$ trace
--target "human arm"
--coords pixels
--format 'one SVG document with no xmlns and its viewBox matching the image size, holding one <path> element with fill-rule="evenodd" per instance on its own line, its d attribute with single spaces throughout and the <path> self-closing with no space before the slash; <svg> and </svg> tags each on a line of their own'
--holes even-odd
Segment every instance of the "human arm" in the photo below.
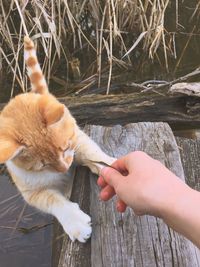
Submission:
<svg viewBox="0 0 200 267">
<path fill-rule="evenodd" d="M 147 214 L 160 217 L 172 228 L 185 236 L 192 241 L 200 248 L 200 193 L 190 188 L 179 178 L 158 161 L 153 159 L 143 152 L 134 152 L 116 161 L 112 166 L 116 169 L 110 168 L 104 168 L 101 173 L 101 176 L 98 180 L 98 184 L 103 188 L 99 197 L 103 200 L 108 200 L 116 193 L 118 197 L 117 205 L 118 211 L 124 211 L 127 205 L 131 207 L 137 215 Z"/>
</svg>

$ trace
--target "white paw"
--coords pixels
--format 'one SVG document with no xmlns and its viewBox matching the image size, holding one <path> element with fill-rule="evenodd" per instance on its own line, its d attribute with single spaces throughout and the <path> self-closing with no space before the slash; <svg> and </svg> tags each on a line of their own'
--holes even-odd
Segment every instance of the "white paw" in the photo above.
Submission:
<svg viewBox="0 0 200 267">
<path fill-rule="evenodd" d="M 72 204 L 66 215 L 66 218 L 63 224 L 63 227 L 65 231 L 69 236 L 72 241 L 75 241 L 76 239 L 81 242 L 86 242 L 87 239 L 90 238 L 92 231 L 91 224 L 91 220 L 90 216 L 89 216 L 82 211 L 80 209 L 78 205 L 74 203 L 72 203 Z"/>
</svg>

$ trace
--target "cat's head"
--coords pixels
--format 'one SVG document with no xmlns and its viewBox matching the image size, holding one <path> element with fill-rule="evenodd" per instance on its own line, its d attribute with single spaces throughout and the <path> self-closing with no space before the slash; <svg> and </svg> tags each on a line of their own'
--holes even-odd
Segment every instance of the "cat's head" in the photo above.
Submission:
<svg viewBox="0 0 200 267">
<path fill-rule="evenodd" d="M 9 160 L 12 160 L 18 166 L 24 169 L 32 171 L 39 171 L 49 169 L 61 172 L 66 172 L 71 164 L 73 159 L 75 146 L 76 146 L 76 138 L 77 126 L 75 121 L 66 107 L 57 101 L 55 97 L 49 93 L 47 84 L 45 78 L 39 65 L 34 44 L 32 40 L 27 36 L 24 37 L 24 56 L 26 63 L 28 74 L 31 84 L 31 93 L 21 94 L 10 101 L 3 110 L 0 116 L 0 163 L 4 163 Z"/>
<path fill-rule="evenodd" d="M 4 163 L 9 160 L 12 160 L 17 166 L 30 171 L 39 171 L 47 169 L 62 172 L 66 172 L 71 164 L 73 159 L 75 146 L 76 146 L 76 132 L 77 127 L 74 119 L 66 107 L 57 101 L 55 97 L 50 94 L 45 94 L 27 93 L 18 95 L 7 104 L 0 115 L 0 163 Z"/>
</svg>

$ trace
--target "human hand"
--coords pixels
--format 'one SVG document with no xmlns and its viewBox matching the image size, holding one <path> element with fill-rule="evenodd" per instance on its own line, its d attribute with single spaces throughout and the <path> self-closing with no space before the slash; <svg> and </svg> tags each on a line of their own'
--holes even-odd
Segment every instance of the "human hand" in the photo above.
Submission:
<svg viewBox="0 0 200 267">
<path fill-rule="evenodd" d="M 102 189 L 100 194 L 100 198 L 105 201 L 110 199 L 116 194 L 118 197 L 117 206 L 117 210 L 121 212 L 125 211 L 127 205 L 131 207 L 137 215 L 147 214 L 162 217 L 162 212 L 168 207 L 168 203 L 172 203 L 174 198 L 176 197 L 176 191 L 179 192 L 184 185 L 182 181 L 162 164 L 158 161 L 153 159 L 144 152 L 137 151 L 129 154 L 119 159 L 112 164 L 114 168 L 107 167 L 103 169 L 97 183 Z"/>
</svg>

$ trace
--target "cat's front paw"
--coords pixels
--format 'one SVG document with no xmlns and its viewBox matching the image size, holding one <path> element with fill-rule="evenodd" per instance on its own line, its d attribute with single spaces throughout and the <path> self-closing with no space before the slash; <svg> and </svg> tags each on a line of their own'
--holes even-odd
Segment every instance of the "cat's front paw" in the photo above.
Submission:
<svg viewBox="0 0 200 267">
<path fill-rule="evenodd" d="M 111 166 L 117 159 L 106 155 L 103 159 L 104 160 L 99 160 L 95 162 L 92 163 L 94 164 L 91 164 L 90 168 L 92 171 L 93 172 L 99 175 L 100 175 L 101 171 L 105 166 L 105 164 L 109 166 Z"/>
<path fill-rule="evenodd" d="M 86 242 L 88 238 L 90 238 L 92 231 L 91 223 L 91 219 L 90 216 L 89 216 L 82 211 L 80 209 L 78 205 L 74 203 L 71 208 L 67 215 L 67 217 L 63 225 L 63 227 L 65 231 L 69 236 L 72 241 L 78 240 L 78 241 L 82 242 Z"/>
</svg>

